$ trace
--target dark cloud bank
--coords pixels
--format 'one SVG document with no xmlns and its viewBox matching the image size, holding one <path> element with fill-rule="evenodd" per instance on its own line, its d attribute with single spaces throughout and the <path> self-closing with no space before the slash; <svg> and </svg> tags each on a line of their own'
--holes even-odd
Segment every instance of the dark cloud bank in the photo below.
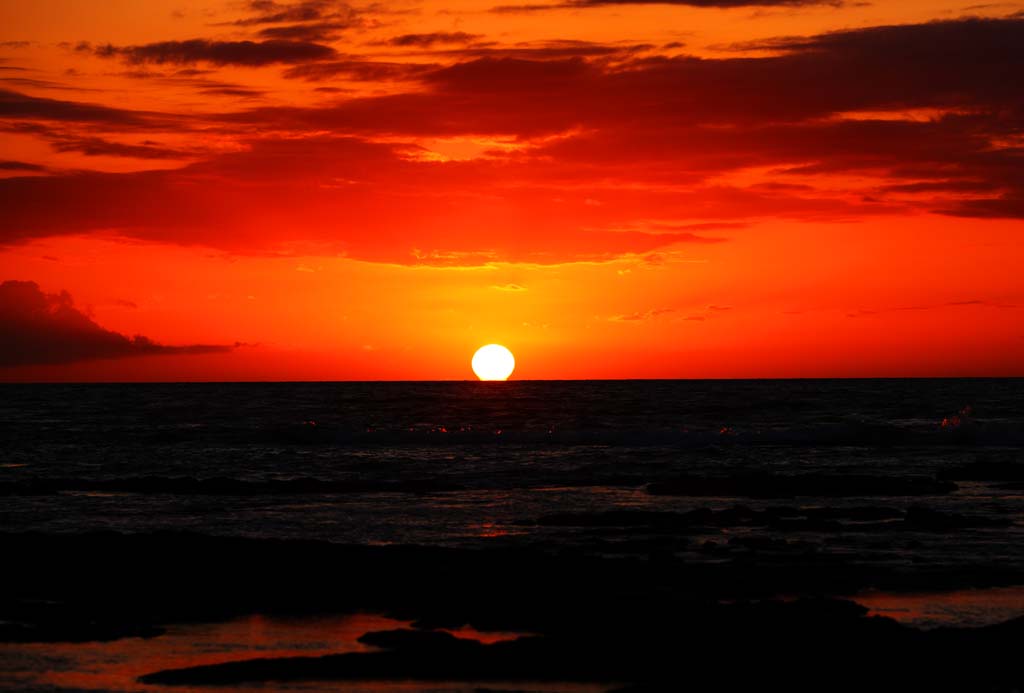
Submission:
<svg viewBox="0 0 1024 693">
<path fill-rule="evenodd" d="M 0 286 L 0 367 L 70 363 L 88 360 L 156 355 L 206 354 L 230 351 L 235 346 L 221 345 L 200 345 L 168 346 L 159 344 L 144 336 L 129 337 L 103 328 L 74 306 L 71 296 L 65 290 L 58 294 L 45 294 L 34 281 L 4 281 Z"/>
<path fill-rule="evenodd" d="M 328 59 L 335 56 L 335 51 L 328 46 L 312 42 L 277 39 L 261 41 L 217 41 L 202 39 L 193 39 L 182 41 L 170 41 L 134 46 L 121 47 L 110 45 L 97 47 L 93 50 L 99 57 L 120 57 L 133 64 L 186 64 L 205 62 L 217 65 L 234 65 L 254 67 L 278 63 L 289 64 Z"/>
</svg>

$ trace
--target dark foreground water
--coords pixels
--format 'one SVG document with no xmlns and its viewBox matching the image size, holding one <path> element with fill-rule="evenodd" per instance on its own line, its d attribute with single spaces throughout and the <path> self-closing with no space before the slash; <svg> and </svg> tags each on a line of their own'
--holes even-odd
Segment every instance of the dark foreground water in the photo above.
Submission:
<svg viewBox="0 0 1024 693">
<path fill-rule="evenodd" d="M 998 560 L 1024 567 L 1024 493 L 1018 464 L 1024 444 L 1024 380 L 816 380 L 808 381 L 682 381 L 68 385 L 5 386 L 0 391 L 0 487 L 6 528 L 49 532 L 181 530 L 255 537 L 312 538 L 349 543 L 407 543 L 454 546 L 509 544 L 576 545 L 607 552 L 630 551 L 644 528 L 643 517 L 624 518 L 631 532 L 618 531 L 613 519 L 581 516 L 611 510 L 666 511 L 750 509 L 750 516 L 711 518 L 704 534 L 695 515 L 682 550 L 709 557 L 705 542 L 799 539 L 826 550 L 852 552 L 874 561 L 916 561 L 969 562 Z"/>
<path fill-rule="evenodd" d="M 597 559 L 616 558 L 696 566 L 791 570 L 775 592 L 807 593 L 800 566 L 831 566 L 829 575 L 861 575 L 821 592 L 850 593 L 877 612 L 921 627 L 982 625 L 1024 614 L 1024 532 L 1024 381 L 1012 379 L 943 380 L 666 381 L 55 385 L 0 386 L 0 524 L 10 536 L 34 532 L 52 542 L 69 535 L 95 537 L 96 531 L 159 536 L 164 532 L 382 547 L 404 545 L 463 550 L 510 549 Z M 122 682 L 97 674 L 111 689 L 135 686 L 145 658 L 123 643 L 112 650 L 62 648 L 64 673 L 101 666 L 88 657 L 123 664 Z M 11 681 L 87 686 L 89 677 L 39 678 L 41 650 L 0 651 L 0 667 L 21 671 Z M 265 651 L 295 651 L 289 639 L 261 643 Z M 147 645 L 148 659 L 165 664 L 176 659 Z M 178 627 L 177 638 L 125 642 L 186 642 L 191 631 Z M 212 638 L 235 640 L 240 621 Z"/>
</svg>

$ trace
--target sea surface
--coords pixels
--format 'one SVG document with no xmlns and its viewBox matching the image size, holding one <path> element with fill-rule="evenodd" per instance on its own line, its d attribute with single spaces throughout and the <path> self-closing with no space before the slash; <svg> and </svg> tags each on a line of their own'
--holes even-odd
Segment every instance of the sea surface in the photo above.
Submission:
<svg viewBox="0 0 1024 693">
<path fill-rule="evenodd" d="M 677 514 L 702 509 L 733 512 L 706 523 L 688 522 L 686 540 L 670 547 L 693 560 L 716 560 L 716 547 L 740 549 L 780 541 L 806 549 L 853 554 L 867 562 L 931 562 L 945 565 L 1001 562 L 1024 569 L 1024 494 L 1018 472 L 1024 446 L 1024 381 L 1017 379 L 900 380 L 395 382 L 354 383 L 5 385 L 0 390 L 0 520 L 8 531 L 56 532 L 185 530 L 218 535 L 326 540 L 340 543 L 568 547 L 602 553 L 648 552 L 647 534 L 664 534 L 665 517 L 626 515 L 618 527 L 611 511 L 650 511 Z M 794 487 L 784 485 L 791 476 L 803 480 Z"/>
<path fill-rule="evenodd" d="M 874 574 L 902 587 L 892 591 L 869 588 L 844 595 L 876 613 L 918 628 L 989 626 L 1024 614 L 1024 379 L 910 380 L 612 381 L 0 385 L 0 527 L 7 537 L 69 535 L 76 541 L 128 534 L 158 537 L 163 533 L 284 540 L 317 540 L 347 545 L 415 545 L 467 550 L 504 548 L 573 557 L 731 567 L 778 565 L 798 577 L 802 566 L 842 565 L 868 581 Z M 0 644 L 0 687 L 11 690 L 163 690 L 138 678 L 161 669 L 258 657 L 366 651 L 358 636 L 369 630 L 410 626 L 377 613 L 326 613 L 297 619 L 256 613 L 219 621 L 169 623 L 158 637 L 17 642 Z M 367 683 L 365 690 L 476 690 L 480 686 L 407 682 Z M 607 690 L 603 686 L 546 683 L 530 690 Z M 316 682 L 251 687 L 255 690 L 318 690 Z M 464 632 L 460 636 L 495 641 L 520 634 Z M 69 579 L 89 566 L 67 565 Z"/>
</svg>

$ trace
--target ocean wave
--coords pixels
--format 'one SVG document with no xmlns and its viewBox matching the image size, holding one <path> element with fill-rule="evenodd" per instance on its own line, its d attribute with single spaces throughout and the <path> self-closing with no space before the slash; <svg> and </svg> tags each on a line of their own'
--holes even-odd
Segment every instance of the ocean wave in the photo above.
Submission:
<svg viewBox="0 0 1024 693">
<path fill-rule="evenodd" d="M 361 479 L 329 480 L 306 477 L 276 480 L 250 480 L 222 477 L 202 478 L 184 477 L 141 476 L 137 477 L 106 479 L 69 478 L 40 478 L 6 482 L 0 482 L 0 495 L 47 495 L 66 492 L 195 495 L 293 495 L 365 493 L 428 493 L 459 490 L 461 486 L 444 480 L 422 479 L 398 480 L 365 480 Z"/>
<path fill-rule="evenodd" d="M 350 427 L 306 421 L 294 424 L 246 428 L 215 425 L 102 431 L 94 434 L 96 438 L 166 444 L 192 443 L 245 445 L 249 444 L 298 446 L 407 447 L 506 445 L 547 447 L 558 446 L 671 446 L 688 449 L 722 446 L 926 446 L 1024 446 L 1024 427 L 1008 422 L 978 423 L 956 426 L 918 426 L 860 421 L 758 428 L 724 425 L 707 428 L 629 428 L 612 424 L 591 428 L 544 426 L 507 427 L 497 426 L 419 425 L 397 428 L 373 428 L 354 430 Z M 91 436 L 90 432 L 72 432 L 71 438 Z"/>
<path fill-rule="evenodd" d="M 788 475 L 750 473 L 723 477 L 709 477 L 685 475 L 653 482 L 646 489 L 653 495 L 769 498 L 812 497 L 905 496 L 944 495 L 957 490 L 958 486 L 954 482 L 925 476 L 886 476 L 855 474 L 821 474 L 815 473 Z"/>
</svg>

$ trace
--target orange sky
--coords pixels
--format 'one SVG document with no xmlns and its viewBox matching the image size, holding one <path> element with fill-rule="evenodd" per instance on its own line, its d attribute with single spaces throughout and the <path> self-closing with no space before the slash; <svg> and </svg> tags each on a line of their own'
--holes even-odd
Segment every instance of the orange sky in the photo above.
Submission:
<svg viewBox="0 0 1024 693">
<path fill-rule="evenodd" d="M 963 2 L 838 3 L 813 0 L 685 0 L 661 4 L 612 0 L 346 3 L 333 0 L 0 0 L 0 283 L 0 380 L 470 379 L 469 357 L 480 344 L 502 342 L 516 354 L 518 378 L 732 377 L 1024 375 L 1024 39 L 1024 1 L 980 5 Z"/>
</svg>

